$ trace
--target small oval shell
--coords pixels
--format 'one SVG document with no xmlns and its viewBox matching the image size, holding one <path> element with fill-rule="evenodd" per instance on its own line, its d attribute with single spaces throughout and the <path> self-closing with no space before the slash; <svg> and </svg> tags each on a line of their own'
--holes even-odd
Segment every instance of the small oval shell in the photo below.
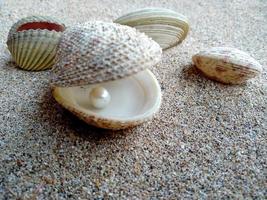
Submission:
<svg viewBox="0 0 267 200">
<path fill-rule="evenodd" d="M 37 16 L 30 16 L 32 17 L 23 18 L 13 25 L 9 32 L 7 44 L 9 50 L 15 62 L 20 68 L 31 71 L 35 71 L 44 70 L 52 67 L 55 62 L 56 49 L 63 30 L 66 28 L 63 24 L 58 24 L 56 21 L 49 17 Z M 53 28 L 58 28 L 54 31 Z M 37 28 L 41 26 L 41 29 Z"/>
<path fill-rule="evenodd" d="M 124 15 L 113 21 L 117 23 L 133 27 L 146 34 L 158 43 L 159 43 L 162 49 L 167 49 L 177 45 L 183 41 L 187 35 L 189 28 L 188 21 L 186 17 L 174 11 L 168 9 L 158 8 L 147 8 L 138 10 Z"/>
<path fill-rule="evenodd" d="M 193 56 L 192 59 L 197 68 L 202 72 L 209 78 L 223 83 L 230 84 L 239 84 L 244 82 L 251 78 L 253 78 L 258 75 L 262 72 L 262 67 L 256 60 L 246 53 L 237 49 L 233 48 L 225 47 L 215 47 L 210 49 L 203 51 Z"/>
<path fill-rule="evenodd" d="M 54 86 L 66 87 L 97 83 L 119 79 L 133 74 L 152 66 L 160 61 L 162 52 L 160 47 L 156 42 L 149 38 L 143 33 L 141 33 L 130 27 L 112 23 L 96 21 L 97 22 L 88 22 L 82 25 L 75 26 L 67 29 L 63 34 L 58 47 L 57 56 L 57 62 L 54 69 L 54 76 L 52 82 Z"/>
</svg>

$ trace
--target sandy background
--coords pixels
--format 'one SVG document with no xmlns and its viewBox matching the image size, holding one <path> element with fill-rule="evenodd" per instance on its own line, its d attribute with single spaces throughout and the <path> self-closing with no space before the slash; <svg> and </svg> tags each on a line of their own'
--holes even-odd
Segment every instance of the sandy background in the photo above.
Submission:
<svg viewBox="0 0 267 200">
<path fill-rule="evenodd" d="M 139 0 L 89 0 L 55 0 L 51 1 L 41 0 L 0 0 L 0 164 L 0 199 L 76 199 L 80 198 L 113 199 L 175 199 L 184 197 L 195 198 L 254 198 L 263 199 L 266 194 L 266 150 L 267 114 L 266 110 L 267 100 L 267 0 L 206 0 L 163 0 L 159 1 Z M 94 19 L 109 21 L 129 11 L 148 6 L 156 6 L 173 9 L 187 16 L 190 20 L 191 30 L 186 40 L 179 46 L 165 52 L 162 62 L 152 69 L 162 86 L 163 102 L 159 115 L 150 122 L 135 128 L 115 133 L 90 127 L 60 107 L 52 98 L 49 87 L 50 71 L 30 73 L 18 69 L 13 65 L 5 43 L 8 31 L 12 24 L 22 17 L 34 14 L 50 15 L 62 20 L 68 25 Z M 200 75 L 191 64 L 191 56 L 204 48 L 222 45 L 232 46 L 251 53 L 265 68 L 262 76 L 241 86 L 227 86 L 208 80 Z"/>
</svg>

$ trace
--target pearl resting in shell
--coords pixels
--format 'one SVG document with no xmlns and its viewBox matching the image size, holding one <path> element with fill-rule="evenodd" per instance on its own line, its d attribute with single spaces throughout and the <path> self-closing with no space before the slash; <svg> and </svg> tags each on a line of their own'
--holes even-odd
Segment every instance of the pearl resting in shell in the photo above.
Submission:
<svg viewBox="0 0 267 200">
<path fill-rule="evenodd" d="M 104 88 L 100 86 L 94 88 L 90 91 L 89 98 L 91 103 L 95 108 L 102 109 L 106 107 L 109 103 L 111 98 L 109 92 Z"/>
<path fill-rule="evenodd" d="M 52 81 L 53 91 L 53 95 L 58 102 L 73 113 L 88 123 L 103 128 L 112 129 L 117 130 L 137 125 L 150 119 L 158 111 L 161 101 L 161 94 L 160 87 L 154 75 L 147 69 L 160 61 L 162 52 L 160 46 L 155 42 L 144 34 L 133 28 L 117 24 L 95 21 L 97 22 L 88 22 L 84 24 L 69 28 L 64 32 L 59 44 L 56 58 L 57 62 L 53 71 L 54 73 Z M 109 103 L 99 109 L 89 100 L 88 96 L 96 87 L 101 87 L 107 89 L 111 97 Z"/>
</svg>

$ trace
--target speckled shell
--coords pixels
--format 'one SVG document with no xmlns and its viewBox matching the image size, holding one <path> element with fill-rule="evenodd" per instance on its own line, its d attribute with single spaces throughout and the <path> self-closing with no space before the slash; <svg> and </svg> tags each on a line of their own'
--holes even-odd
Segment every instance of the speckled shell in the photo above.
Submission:
<svg viewBox="0 0 267 200">
<path fill-rule="evenodd" d="M 62 27 L 62 29 L 66 29 L 65 28 L 64 24 L 58 22 L 49 17 L 39 16 L 30 16 L 32 17 L 27 17 L 20 20 L 12 26 L 9 32 L 8 36 L 7 45 L 10 52 L 15 62 L 20 68 L 31 71 L 36 71 L 48 69 L 52 67 L 55 62 L 55 58 L 56 50 L 58 43 L 62 33 L 57 31 L 44 29 L 30 29 L 26 30 L 18 31 L 20 27 L 28 23 L 39 22 L 51 23 L 56 24 Z"/>
<path fill-rule="evenodd" d="M 114 80 L 129 76 L 153 65 L 160 61 L 162 52 L 159 45 L 143 33 L 141 33 L 130 27 L 112 23 L 96 21 L 97 22 L 90 22 L 72 27 L 66 30 L 62 36 L 57 53 L 57 62 L 54 69 L 54 74 L 51 85 L 64 87 L 75 86 L 97 83 Z"/>
<path fill-rule="evenodd" d="M 258 75 L 262 72 L 262 67 L 256 60 L 246 53 L 237 49 L 233 48 L 225 47 L 215 47 L 210 49 L 203 51 L 193 56 L 192 59 L 197 68 L 205 75 L 211 79 L 224 83 L 229 84 L 240 84 L 246 81 L 251 78 L 253 78 Z"/>
<path fill-rule="evenodd" d="M 117 23 L 133 27 L 146 34 L 158 43 L 159 43 L 162 49 L 167 49 L 171 47 L 175 46 L 183 41 L 187 35 L 189 28 L 188 21 L 186 17 L 174 11 L 168 9 L 160 8 L 147 8 L 135 11 L 134 11 L 124 15 L 113 21 Z"/>
</svg>

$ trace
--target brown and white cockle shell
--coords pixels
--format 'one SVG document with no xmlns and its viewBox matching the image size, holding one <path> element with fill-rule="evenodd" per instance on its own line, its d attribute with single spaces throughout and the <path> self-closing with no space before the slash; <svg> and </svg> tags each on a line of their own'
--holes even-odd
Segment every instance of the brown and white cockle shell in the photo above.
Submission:
<svg viewBox="0 0 267 200">
<path fill-rule="evenodd" d="M 154 41 L 144 34 L 130 27 L 113 23 L 94 21 L 68 28 L 63 34 L 60 40 L 56 57 L 56 63 L 51 83 L 53 90 L 53 95 L 57 102 L 81 119 L 90 124 L 101 128 L 117 130 L 132 127 L 150 120 L 159 109 L 161 102 L 161 92 L 159 84 L 155 76 L 147 69 L 158 63 L 161 59 L 162 51 L 160 46 Z M 100 85 L 108 90 L 111 96 L 111 100 L 108 106 L 102 109 L 98 110 L 92 107 L 88 95 L 96 86 Z"/>
<path fill-rule="evenodd" d="M 54 74 L 52 82 L 54 86 L 68 87 L 69 86 L 78 86 L 88 84 L 92 84 L 119 79 L 136 73 L 154 65 L 161 60 L 162 51 L 159 45 L 143 33 L 140 32 L 133 28 L 113 23 L 110 23 L 97 21 L 95 22 L 88 22 L 84 24 L 69 28 L 64 32 L 60 41 L 56 57 L 58 59 L 54 69 Z"/>
<path fill-rule="evenodd" d="M 57 45 L 59 41 L 60 37 L 62 33 L 65 29 L 65 25 L 57 20 L 50 17 L 44 16 L 30 16 L 21 19 L 12 26 L 9 32 L 7 41 L 7 45 L 10 52 L 15 62 L 20 68 L 31 71 L 38 71 L 47 69 L 52 67 L 54 63 Z"/>
<path fill-rule="evenodd" d="M 225 47 L 214 47 L 203 51 L 202 51 L 192 57 L 193 62 L 200 71 L 209 78 L 226 84 L 240 84 L 246 81 L 251 78 L 254 78 L 262 72 L 262 67 L 259 62 L 246 53 L 235 48 Z"/>
</svg>

